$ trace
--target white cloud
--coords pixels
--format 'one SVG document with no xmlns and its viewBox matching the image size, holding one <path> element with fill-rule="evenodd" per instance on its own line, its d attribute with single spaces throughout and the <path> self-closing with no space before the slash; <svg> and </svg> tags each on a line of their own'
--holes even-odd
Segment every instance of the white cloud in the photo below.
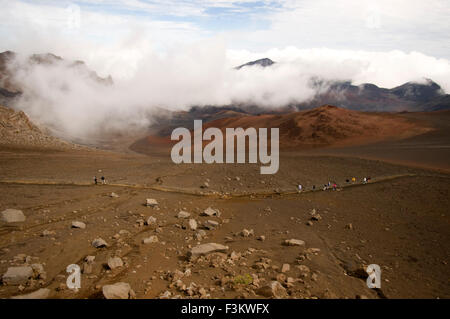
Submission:
<svg viewBox="0 0 450 319">
<path fill-rule="evenodd" d="M 278 107 L 294 102 L 302 102 L 312 97 L 315 92 L 308 84 L 311 77 L 315 76 L 333 80 L 354 80 L 357 84 L 369 82 L 386 87 L 398 85 L 410 80 L 420 80 L 425 76 L 437 81 L 448 91 L 450 87 L 450 61 L 443 59 L 438 59 L 418 53 L 405 53 L 400 51 L 382 52 L 348 51 L 324 49 L 303 50 L 291 47 L 283 50 L 276 49 L 260 54 L 274 59 L 278 62 L 269 68 L 251 67 L 236 70 L 229 67 L 234 63 L 256 57 L 253 53 L 227 50 L 223 41 L 216 39 L 178 47 L 162 55 L 149 49 L 146 55 L 137 57 L 127 56 L 137 62 L 128 77 L 116 78 L 114 87 L 104 87 L 89 80 L 84 75 L 62 65 L 50 67 L 37 66 L 18 74 L 18 79 L 24 87 L 25 97 L 17 105 L 39 122 L 56 128 L 72 136 L 89 136 L 101 129 L 126 129 L 150 124 L 152 112 L 160 107 L 176 110 L 185 109 L 194 105 L 223 105 L 249 102 L 264 106 Z"/>
<path fill-rule="evenodd" d="M 425 77 L 433 79 L 450 93 L 450 42 L 445 40 L 450 32 L 449 8 L 441 0 L 419 1 L 365 1 L 348 0 L 286 1 L 273 10 L 273 4 L 265 3 L 271 12 L 257 13 L 251 18 L 269 20 L 270 24 L 251 32 L 244 28 L 234 31 L 226 30 L 218 34 L 202 27 L 191 17 L 204 17 L 208 8 L 215 6 L 240 9 L 239 3 L 227 0 L 211 1 L 144 3 L 140 1 L 95 1 L 100 5 L 123 9 L 120 13 L 81 6 L 78 25 L 76 10 L 66 10 L 70 2 L 25 3 L 0 0 L 0 50 L 10 49 L 25 54 L 51 52 L 70 60 L 84 60 L 90 68 L 105 76 L 111 73 L 115 82 L 114 88 L 105 88 L 89 82 L 66 68 L 56 67 L 48 70 L 37 68 L 21 75 L 21 81 L 29 90 L 29 99 L 20 105 L 37 120 L 63 129 L 70 135 L 89 135 L 106 122 L 108 128 L 129 127 L 130 122 L 139 126 L 148 125 L 147 113 L 161 106 L 176 109 L 184 109 L 191 105 L 220 104 L 251 101 L 262 105 L 280 106 L 293 101 L 300 102 L 311 97 L 314 92 L 306 85 L 311 76 L 342 80 L 353 80 L 356 84 L 370 82 L 383 87 L 393 87 L 412 80 L 419 80 Z M 232 67 L 264 56 L 279 62 L 269 69 L 251 68 L 234 71 Z M 148 16 L 130 15 L 130 10 L 161 13 L 179 17 L 187 16 L 191 19 L 176 19 L 156 20 Z M 53 83 L 64 83 L 65 90 Z"/>
</svg>

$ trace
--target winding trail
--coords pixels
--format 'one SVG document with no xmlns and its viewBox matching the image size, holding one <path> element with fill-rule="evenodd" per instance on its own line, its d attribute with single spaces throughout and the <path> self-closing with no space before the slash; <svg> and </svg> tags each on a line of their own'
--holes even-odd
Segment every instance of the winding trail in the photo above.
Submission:
<svg viewBox="0 0 450 319">
<path fill-rule="evenodd" d="M 162 192 L 183 194 L 187 195 L 213 197 L 219 197 L 225 199 L 229 199 L 239 197 L 263 197 L 275 195 L 281 196 L 308 193 L 322 191 L 322 189 L 310 190 L 304 190 L 300 192 L 293 190 L 272 190 L 268 191 L 262 190 L 258 190 L 247 192 L 222 193 L 217 191 L 206 192 L 193 189 L 188 189 L 166 186 L 159 184 L 146 185 L 140 184 L 109 183 L 104 186 L 123 188 L 145 189 Z M 104 185 L 95 185 L 91 183 L 71 182 L 52 181 L 44 180 L 0 180 L 0 184 L 25 185 L 65 186 L 94 187 L 100 187 Z M 370 182 L 366 184 L 359 182 L 339 186 L 339 189 L 364 186 L 369 184 L 380 183 L 397 179 L 419 176 L 416 174 L 398 174 L 394 175 L 386 176 L 372 178 Z"/>
</svg>

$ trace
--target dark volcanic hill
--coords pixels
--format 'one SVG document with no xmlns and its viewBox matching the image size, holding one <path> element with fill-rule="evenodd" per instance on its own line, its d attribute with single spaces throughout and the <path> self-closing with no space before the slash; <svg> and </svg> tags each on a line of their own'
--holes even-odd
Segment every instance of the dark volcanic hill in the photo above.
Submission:
<svg viewBox="0 0 450 319">
<path fill-rule="evenodd" d="M 275 63 L 275 62 L 268 58 L 264 58 L 260 59 L 243 64 L 235 68 L 235 69 L 239 69 L 238 70 L 244 67 L 252 66 L 257 65 L 257 66 L 266 67 L 270 66 Z"/>
<path fill-rule="evenodd" d="M 308 109 L 323 104 L 331 104 L 354 110 L 367 111 L 385 111 L 389 112 L 412 111 L 429 111 L 450 109 L 450 95 L 444 93 L 443 89 L 436 83 L 427 78 L 424 83 L 408 82 L 400 86 L 391 89 L 381 88 L 373 84 L 368 83 L 356 86 L 349 82 L 328 82 L 321 80 L 311 80 L 311 86 L 317 88 L 319 93 L 312 99 L 304 103 L 300 103 L 296 105 L 299 109 Z"/>
<path fill-rule="evenodd" d="M 312 88 L 316 89 L 317 93 L 311 100 L 296 103 L 292 106 L 299 110 L 312 108 L 318 105 L 330 104 L 354 110 L 365 111 L 397 112 L 406 111 L 433 111 L 450 109 L 450 95 L 446 94 L 440 85 L 430 79 L 426 79 L 422 82 L 408 82 L 393 88 L 382 88 L 370 83 L 366 83 L 359 85 L 355 85 L 350 81 L 333 81 L 317 78 L 311 78 L 310 85 Z M 263 67 L 268 67 L 276 63 L 268 58 L 264 58 L 243 64 L 234 69 L 240 70 L 245 67 L 256 65 Z"/>
</svg>

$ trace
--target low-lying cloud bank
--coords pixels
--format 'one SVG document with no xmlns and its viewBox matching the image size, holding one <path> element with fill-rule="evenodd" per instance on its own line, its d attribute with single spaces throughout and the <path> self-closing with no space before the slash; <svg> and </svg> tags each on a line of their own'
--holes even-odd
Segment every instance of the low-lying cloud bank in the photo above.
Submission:
<svg viewBox="0 0 450 319">
<path fill-rule="evenodd" d="M 310 100 L 316 92 L 310 85 L 310 78 L 315 77 L 331 80 L 351 80 L 357 84 L 369 82 L 384 87 L 394 87 L 408 81 L 420 81 L 424 78 L 429 78 L 439 83 L 446 92 L 450 92 L 450 60 L 438 59 L 416 52 L 407 53 L 399 51 L 383 52 L 348 51 L 324 49 L 300 49 L 292 47 L 284 49 L 275 49 L 260 53 L 227 50 L 221 42 L 213 41 L 171 50 L 162 55 L 149 50 L 121 63 L 112 63 L 98 54 L 93 58 L 85 58 L 89 68 L 112 74 L 114 85 L 104 85 L 78 69 L 69 66 L 73 61 L 66 60 L 52 64 L 32 64 L 24 68 L 26 57 L 19 56 L 15 64 L 15 78 L 22 88 L 24 93 L 15 106 L 25 111 L 33 119 L 72 137 L 87 137 L 103 131 L 116 130 L 126 132 L 134 128 L 142 128 L 151 124 L 152 116 L 160 108 L 175 110 L 185 110 L 192 105 L 227 105 L 235 103 L 250 103 L 268 107 L 280 107 L 292 103 L 299 103 Z M 234 66 L 266 56 L 278 63 L 264 69 L 257 66 L 234 70 Z"/>
</svg>

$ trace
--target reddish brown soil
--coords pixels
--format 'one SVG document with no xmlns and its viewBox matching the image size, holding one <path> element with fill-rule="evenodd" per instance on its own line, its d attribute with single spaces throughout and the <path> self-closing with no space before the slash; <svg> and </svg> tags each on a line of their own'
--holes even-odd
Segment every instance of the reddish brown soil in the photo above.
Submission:
<svg viewBox="0 0 450 319">
<path fill-rule="evenodd" d="M 449 298 L 449 230 L 450 179 L 448 175 L 361 159 L 320 156 L 304 156 L 292 153 L 282 153 L 280 171 L 274 176 L 259 176 L 258 165 L 173 165 L 168 155 L 157 157 L 102 152 L 35 152 L 8 149 L 0 152 L 0 210 L 8 208 L 22 209 L 28 219 L 22 224 L 0 226 L 0 275 L 9 267 L 26 263 L 14 257 L 21 253 L 33 257 L 32 262 L 43 263 L 48 279 L 27 284 L 20 290 L 18 286 L 0 286 L 0 297 L 8 297 L 33 291 L 41 287 L 50 288 L 52 298 L 102 298 L 102 285 L 123 281 L 129 283 L 139 298 L 156 298 L 167 290 L 184 298 L 189 296 L 172 285 L 171 275 L 176 270 L 191 269 L 192 275 L 181 280 L 187 285 L 193 282 L 206 289 L 210 298 L 262 298 L 254 284 L 238 284 L 238 276 L 257 275 L 261 285 L 278 277 L 282 264 L 289 263 L 292 269 L 285 274 L 295 280 L 292 286 L 287 286 L 288 298 L 355 298 L 358 294 L 372 298 Z M 230 263 L 221 261 L 220 253 L 202 261 L 190 262 L 187 257 L 189 249 L 199 243 L 217 242 L 229 246 L 228 257 L 232 250 L 244 256 Z M 92 274 L 82 274 L 82 289 L 76 293 L 65 288 L 66 267 L 73 262 L 82 265 L 86 255 L 96 256 Z M 218 229 L 206 231 L 207 237 L 199 241 L 195 239 L 195 232 L 186 228 L 188 222 L 174 217 L 182 209 L 191 213 L 191 217 L 202 223 L 209 219 L 220 222 Z M 366 287 L 364 278 L 355 277 L 355 269 L 370 262 L 382 266 L 382 288 L 377 292 Z M 333 179 L 344 188 L 340 191 L 310 191 L 313 184 L 319 185 Z M 109 256 L 121 256 L 126 266 L 111 271 L 105 265 Z M 282 246 L 282 242 L 290 237 L 306 241 L 306 248 Z M 199 214 L 210 205 L 223 213 L 220 217 L 204 217 Z M 95 250 L 90 241 L 98 237 L 105 239 L 110 247 Z M 92 176 L 107 176 L 108 184 L 104 186 L 92 186 Z M 261 257 L 271 259 L 269 268 L 262 272 L 255 268 Z M 156 216 L 158 226 L 139 226 L 138 220 Z M 146 198 L 154 198 L 160 203 L 160 211 L 144 206 Z M 157 235 L 160 243 L 143 245 L 142 239 L 151 235 Z M 71 229 L 73 219 L 86 222 L 86 229 Z M 308 225 L 313 207 L 323 218 Z M 307 254 L 308 258 L 301 261 L 307 248 L 320 248 L 319 254 Z M 294 193 L 298 182 L 303 183 L 307 191 L 301 195 Z M 246 238 L 239 234 L 245 228 L 254 230 L 255 236 Z M 295 267 L 300 264 L 308 266 L 311 272 L 305 276 Z M 360 183 L 362 176 L 372 176 L 373 182 L 365 186 Z M 352 175 L 359 181 L 353 185 L 344 182 Z M 121 230 L 129 230 L 129 235 L 113 236 Z M 54 231 L 54 235 L 42 236 L 43 230 Z M 206 189 L 199 188 L 208 179 L 210 187 Z M 259 235 L 267 236 L 265 241 L 256 240 Z M 112 191 L 118 194 L 118 198 L 109 197 Z M 345 228 L 350 222 L 353 226 L 352 230 Z"/>
<path fill-rule="evenodd" d="M 419 121 L 413 121 L 403 116 L 396 114 L 359 112 L 328 105 L 326 105 L 310 110 L 278 115 L 269 114 L 254 116 L 247 116 L 227 117 L 204 123 L 203 128 L 214 127 L 221 129 L 225 138 L 225 129 L 241 127 L 245 129 L 250 127 L 257 128 L 279 128 L 280 140 L 280 148 L 287 150 L 302 150 L 321 147 L 359 145 L 388 140 L 400 140 L 432 131 L 432 128 Z M 158 136 L 152 135 L 138 141 L 132 146 L 133 150 L 144 153 L 150 153 L 155 149 L 168 147 L 176 143 L 170 140 L 170 136 Z"/>
</svg>

